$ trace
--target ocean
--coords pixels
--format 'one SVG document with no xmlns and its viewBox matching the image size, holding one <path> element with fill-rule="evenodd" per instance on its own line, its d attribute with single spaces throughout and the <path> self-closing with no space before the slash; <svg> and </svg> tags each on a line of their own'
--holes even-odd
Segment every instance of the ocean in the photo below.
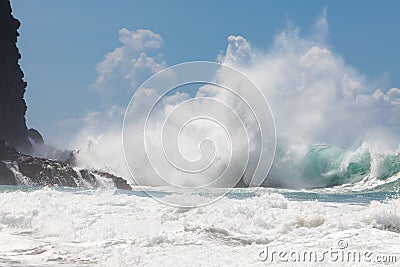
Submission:
<svg viewBox="0 0 400 267">
<path fill-rule="evenodd" d="M 174 207 L 163 204 L 147 195 L 149 190 L 159 198 L 181 198 L 194 204 L 202 198 L 212 197 L 213 190 L 190 196 L 172 192 L 165 188 L 134 188 L 131 192 L 109 188 L 96 189 L 62 188 L 38 188 L 26 186 L 0 186 L 0 266 L 7 266 L 187 266 L 268 266 L 272 265 L 287 266 L 364 266 L 398 266 L 400 259 L 400 204 L 398 184 L 400 176 L 394 176 L 389 179 L 392 187 L 381 186 L 377 189 L 360 189 L 360 184 L 306 190 L 263 188 L 236 188 L 219 200 L 211 204 L 192 208 Z"/>
</svg>

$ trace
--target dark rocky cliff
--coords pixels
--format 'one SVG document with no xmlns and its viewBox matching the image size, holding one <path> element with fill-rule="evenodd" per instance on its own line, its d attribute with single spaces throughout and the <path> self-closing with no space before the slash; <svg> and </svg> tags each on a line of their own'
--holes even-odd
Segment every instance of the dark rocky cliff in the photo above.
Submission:
<svg viewBox="0 0 400 267">
<path fill-rule="evenodd" d="M 21 56 L 16 45 L 18 34 L 17 30 L 20 26 L 20 22 L 12 16 L 10 4 L 9 0 L 0 0 L 0 139 L 5 139 L 14 147 L 21 151 L 29 151 L 31 145 L 28 138 L 28 130 L 25 122 L 26 104 L 24 100 L 24 95 L 27 84 L 23 79 L 24 75 L 18 63 Z"/>
<path fill-rule="evenodd" d="M 74 167 L 73 152 L 60 150 L 46 145 L 40 133 L 34 129 L 27 130 L 25 115 L 27 108 L 24 98 L 25 89 L 27 84 L 23 79 L 24 75 L 18 62 L 21 56 L 16 45 L 18 34 L 17 30 L 21 23 L 12 16 L 11 6 L 9 0 L 0 0 L 0 185 L 58 186 L 73 187 L 106 187 L 110 185 L 122 189 L 132 189 L 123 178 L 107 173 L 94 170 L 80 169 Z M 43 158 L 43 154 L 49 155 L 59 160 Z M 36 155 L 40 151 L 38 158 L 26 154 Z"/>
</svg>

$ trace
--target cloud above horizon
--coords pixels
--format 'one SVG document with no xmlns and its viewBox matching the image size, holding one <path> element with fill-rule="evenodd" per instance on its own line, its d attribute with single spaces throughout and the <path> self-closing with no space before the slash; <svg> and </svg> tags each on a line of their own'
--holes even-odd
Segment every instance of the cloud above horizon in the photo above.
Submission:
<svg viewBox="0 0 400 267">
<path fill-rule="evenodd" d="M 130 31 L 125 28 L 119 29 L 119 41 L 123 44 L 105 55 L 103 61 L 99 62 L 96 67 L 96 71 L 98 75 L 95 82 L 91 87 L 99 93 L 105 105 L 126 104 L 126 99 L 130 99 L 133 93 L 140 84 L 151 75 L 167 67 L 163 54 L 158 52 L 164 42 L 161 36 L 149 30 L 141 29 L 134 31 Z"/>
</svg>

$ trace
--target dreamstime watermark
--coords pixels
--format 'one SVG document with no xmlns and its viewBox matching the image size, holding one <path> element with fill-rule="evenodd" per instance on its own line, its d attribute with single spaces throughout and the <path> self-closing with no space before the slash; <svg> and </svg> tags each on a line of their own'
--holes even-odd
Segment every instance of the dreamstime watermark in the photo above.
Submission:
<svg viewBox="0 0 400 267">
<path fill-rule="evenodd" d="M 336 246 L 323 250 L 312 249 L 302 250 L 279 250 L 271 248 L 267 246 L 262 250 L 258 252 L 258 258 L 260 261 L 274 263 L 282 262 L 305 263 L 317 262 L 332 263 L 377 263 L 394 264 L 400 262 L 400 257 L 393 255 L 378 254 L 368 250 L 354 250 L 348 249 L 348 241 L 341 239 L 337 241 Z"/>
<path fill-rule="evenodd" d="M 240 71 L 229 66 L 213 62 L 198 61 L 179 64 L 165 69 L 152 76 L 138 88 L 126 109 L 123 126 L 123 146 L 126 163 L 135 183 L 140 186 L 148 195 L 165 204 L 182 207 L 202 206 L 220 199 L 239 183 L 243 181 L 251 187 L 259 187 L 267 177 L 274 159 L 276 144 L 276 134 L 274 118 L 267 100 L 262 92 L 252 80 Z M 147 185 L 165 186 L 177 193 L 169 197 L 147 189 Z"/>
</svg>

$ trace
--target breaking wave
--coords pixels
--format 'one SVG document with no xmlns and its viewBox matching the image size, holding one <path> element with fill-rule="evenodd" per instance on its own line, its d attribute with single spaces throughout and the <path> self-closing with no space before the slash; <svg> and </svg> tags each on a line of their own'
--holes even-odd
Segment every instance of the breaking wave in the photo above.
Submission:
<svg viewBox="0 0 400 267">
<path fill-rule="evenodd" d="M 274 164 L 269 177 L 264 185 L 278 187 L 301 188 L 342 187 L 363 190 L 371 189 L 378 190 L 397 190 L 400 186 L 400 153 L 396 152 L 385 154 L 377 153 L 370 150 L 366 143 L 354 151 L 324 144 L 317 144 L 310 147 L 303 156 L 298 157 L 288 153 L 288 150 L 278 148 Z"/>
<path fill-rule="evenodd" d="M 276 123 L 277 148 L 271 171 L 261 185 L 269 187 L 300 188 L 351 188 L 355 190 L 393 190 L 399 187 L 400 157 L 399 135 L 400 131 L 400 89 L 396 87 L 384 88 L 373 82 L 353 68 L 327 44 L 328 25 L 325 12 L 316 23 L 315 31 L 307 35 L 301 34 L 300 29 L 290 25 L 287 29 L 276 35 L 274 42 L 268 50 L 256 48 L 242 36 L 229 36 L 226 50 L 218 56 L 217 62 L 239 70 L 256 84 L 268 101 Z M 123 111 L 119 116 L 93 119 L 89 117 L 87 126 L 78 136 L 77 145 L 92 139 L 91 147 L 77 154 L 77 162 L 82 166 L 105 167 L 110 171 L 127 178 L 131 176 L 124 163 L 123 149 L 120 143 Z M 182 103 L 195 103 L 196 98 L 212 98 L 234 106 L 235 112 L 245 121 L 251 119 L 243 105 L 236 101 L 227 93 L 208 86 L 201 86 L 195 91 L 176 91 L 165 96 L 156 107 L 159 112 L 153 116 L 152 124 L 154 128 L 161 127 L 166 117 Z M 205 123 L 193 126 L 194 131 L 182 131 L 188 138 L 181 138 L 178 148 L 183 150 L 171 155 L 177 158 L 185 156 L 193 160 L 202 159 L 201 156 L 214 155 L 214 145 L 199 147 L 199 141 L 214 136 L 215 144 L 222 145 L 229 139 Z M 159 186 L 166 185 L 152 173 L 147 158 L 135 150 L 138 146 L 133 144 L 128 164 L 136 165 L 141 177 L 134 178 L 144 179 L 144 185 Z M 247 123 L 250 142 L 248 166 L 257 166 L 258 162 L 253 155 L 262 149 L 257 140 L 260 134 L 254 128 L 252 123 Z M 145 106 L 148 98 L 158 99 L 161 95 L 153 86 L 144 91 L 137 90 L 137 102 Z M 219 116 L 226 116 L 221 108 L 214 110 L 210 105 L 202 106 L 192 105 L 191 110 L 178 114 L 186 118 L 189 114 L 201 111 L 213 112 Z M 215 160 L 219 164 L 215 170 L 220 173 L 223 168 L 231 163 L 228 151 L 229 144 L 219 150 L 223 154 Z M 218 76 L 218 82 L 235 83 L 236 76 L 229 74 Z M 165 72 L 166 83 L 175 81 L 174 73 Z M 142 136 L 129 135 L 133 142 L 143 144 Z M 133 116 L 141 117 L 143 110 L 140 106 L 132 111 Z M 97 127 L 101 121 L 108 126 L 107 130 L 99 133 Z M 246 187 L 250 184 L 245 172 L 240 184 Z M 229 187 L 237 181 L 235 176 L 232 181 L 228 181 L 218 187 Z M 248 138 L 233 149 L 247 148 Z M 172 142 L 176 146 L 177 135 L 167 137 L 167 143 Z M 163 166 L 157 169 L 164 175 L 168 175 L 168 169 Z M 163 154 L 154 154 L 158 157 L 154 162 L 163 162 Z M 235 161 L 236 173 L 242 174 L 240 165 Z M 158 142 L 155 135 L 149 138 L 151 144 Z M 239 129 L 228 121 L 227 129 Z M 235 153 L 234 157 L 241 157 L 245 153 Z M 172 179 L 180 180 L 180 176 L 172 175 Z M 246 87 L 241 92 L 249 92 Z M 262 161 L 260 165 L 269 165 Z M 202 182 L 207 182 L 208 176 Z"/>
</svg>

